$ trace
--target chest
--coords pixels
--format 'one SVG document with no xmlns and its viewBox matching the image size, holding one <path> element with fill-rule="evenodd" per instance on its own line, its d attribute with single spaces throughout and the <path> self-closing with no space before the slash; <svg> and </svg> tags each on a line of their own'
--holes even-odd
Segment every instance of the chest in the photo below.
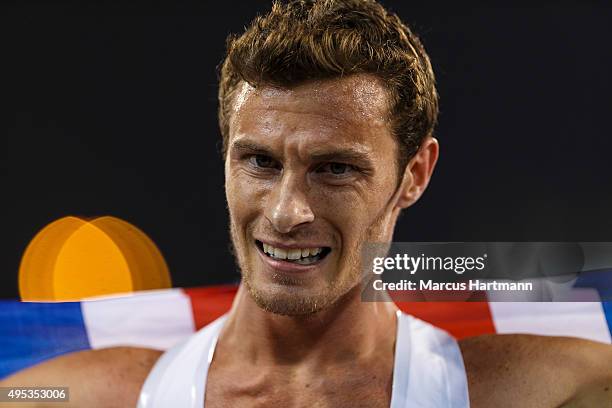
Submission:
<svg viewBox="0 0 612 408">
<path fill-rule="evenodd" d="M 359 367 L 332 367 L 316 373 L 305 374 L 286 369 L 277 369 L 271 370 L 216 368 L 212 365 L 209 373 L 205 396 L 205 408 L 236 406 L 248 408 L 252 407 L 323 408 L 363 407 L 374 408 L 380 407 L 388 408 L 390 404 L 392 385 L 392 367 Z"/>
</svg>

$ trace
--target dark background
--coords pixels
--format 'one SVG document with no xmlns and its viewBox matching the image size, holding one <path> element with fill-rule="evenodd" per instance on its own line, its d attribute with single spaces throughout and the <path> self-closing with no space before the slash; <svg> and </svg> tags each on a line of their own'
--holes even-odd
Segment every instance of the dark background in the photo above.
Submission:
<svg viewBox="0 0 612 408">
<path fill-rule="evenodd" d="M 0 130 L 0 297 L 17 297 L 17 272 L 21 256 L 30 239 L 45 225 L 65 215 L 114 215 L 138 226 L 154 240 L 168 261 L 175 286 L 192 286 L 235 281 L 238 277 L 229 250 L 216 110 L 216 67 L 222 59 L 226 34 L 241 31 L 256 13 L 266 11 L 269 1 L 236 2 L 92 3 L 76 6 L 70 3 L 21 1 L 0 6 L 0 19 L 2 126 Z M 387 1 L 383 3 L 398 13 L 421 36 L 436 71 L 442 108 L 436 135 L 441 143 L 441 158 L 427 193 L 399 222 L 395 239 L 409 241 L 538 241 L 612 241 L 612 179 L 610 125 L 612 12 L 605 3 L 577 1 L 541 2 L 537 5 L 447 5 L 439 2 Z"/>
</svg>

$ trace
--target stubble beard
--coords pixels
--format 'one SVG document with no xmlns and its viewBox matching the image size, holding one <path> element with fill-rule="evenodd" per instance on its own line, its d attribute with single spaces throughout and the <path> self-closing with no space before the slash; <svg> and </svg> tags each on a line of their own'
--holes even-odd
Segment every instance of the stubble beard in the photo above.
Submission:
<svg viewBox="0 0 612 408">
<path fill-rule="evenodd" d="M 303 287 L 299 281 L 278 273 L 273 276 L 273 283 L 267 283 L 261 284 L 244 262 L 239 262 L 242 281 L 253 299 L 259 307 L 268 312 L 288 316 L 303 316 L 315 314 L 328 309 L 353 288 L 357 282 L 360 275 L 358 269 L 350 267 L 351 272 L 345 277 L 340 274 L 336 274 L 331 282 L 327 283 L 324 289 L 318 290 Z"/>
<path fill-rule="evenodd" d="M 274 284 L 260 283 L 244 258 L 244 251 L 237 250 L 239 239 L 230 216 L 230 235 L 232 242 L 232 252 L 234 256 L 242 277 L 242 282 L 257 305 L 266 311 L 284 316 L 304 316 L 314 314 L 329 309 L 356 287 L 367 283 L 368 271 L 362 268 L 362 251 L 366 242 L 390 241 L 386 227 L 389 222 L 384 208 L 366 229 L 354 248 L 343 248 L 346 262 L 340 262 L 342 270 L 336 272 L 325 288 L 316 293 L 309 289 L 303 288 L 298 280 L 282 274 L 274 275 Z M 241 248 L 246 248 L 246 241 Z"/>
<path fill-rule="evenodd" d="M 274 274 L 272 283 L 262 283 L 249 267 L 248 263 L 244 256 L 244 251 L 240 251 L 236 232 L 230 226 L 230 234 L 232 241 L 232 251 L 242 277 L 242 282 L 257 305 L 267 312 L 288 316 L 305 316 L 314 314 L 330 308 L 357 285 L 360 283 L 361 276 L 360 269 L 360 260 L 357 251 L 351 251 L 343 268 L 345 272 L 341 271 L 333 276 L 331 281 L 327 282 L 324 289 L 317 290 L 303 287 L 301 281 L 282 274 Z"/>
</svg>

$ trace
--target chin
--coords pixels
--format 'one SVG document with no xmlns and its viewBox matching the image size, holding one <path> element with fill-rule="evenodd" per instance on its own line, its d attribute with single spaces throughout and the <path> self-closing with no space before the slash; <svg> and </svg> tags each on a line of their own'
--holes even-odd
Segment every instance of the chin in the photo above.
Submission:
<svg viewBox="0 0 612 408">
<path fill-rule="evenodd" d="M 288 316 L 303 316 L 317 313 L 327 309 L 333 305 L 346 292 L 337 290 L 336 286 L 329 286 L 322 290 L 318 290 L 279 283 L 268 283 L 254 282 L 247 276 L 243 276 L 243 283 L 256 304 L 264 310 L 271 313 Z"/>
<path fill-rule="evenodd" d="M 267 312 L 285 316 L 305 316 L 314 314 L 329 309 L 356 286 L 347 283 L 343 285 L 336 282 L 327 283 L 318 288 L 307 287 L 293 284 L 296 282 L 262 282 L 258 279 L 254 279 L 248 274 L 243 274 L 242 281 L 250 295 L 258 306 Z"/>
</svg>

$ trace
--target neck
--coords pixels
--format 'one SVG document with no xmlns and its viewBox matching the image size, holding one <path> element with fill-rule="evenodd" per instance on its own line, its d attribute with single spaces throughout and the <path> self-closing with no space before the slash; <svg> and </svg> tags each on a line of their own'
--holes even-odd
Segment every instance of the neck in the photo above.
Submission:
<svg viewBox="0 0 612 408">
<path fill-rule="evenodd" d="M 245 287 L 241 285 L 219 339 L 219 346 L 225 345 L 232 353 L 233 357 L 256 364 L 287 364 L 316 366 L 336 362 L 371 356 L 381 349 L 388 349 L 393 347 L 395 339 L 397 307 L 391 302 L 361 302 L 361 288 L 357 287 L 350 291 L 329 308 L 311 315 L 301 316 L 284 316 L 271 313 L 262 309 L 255 303 Z"/>
</svg>

